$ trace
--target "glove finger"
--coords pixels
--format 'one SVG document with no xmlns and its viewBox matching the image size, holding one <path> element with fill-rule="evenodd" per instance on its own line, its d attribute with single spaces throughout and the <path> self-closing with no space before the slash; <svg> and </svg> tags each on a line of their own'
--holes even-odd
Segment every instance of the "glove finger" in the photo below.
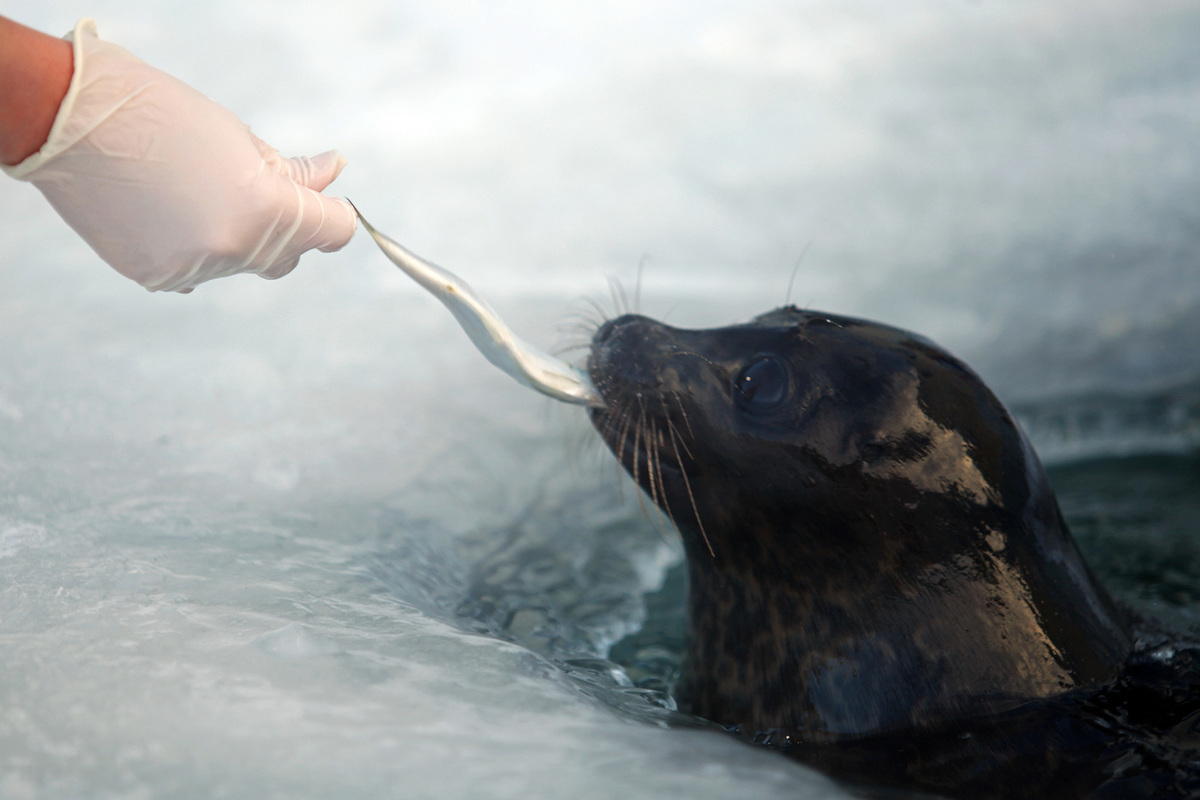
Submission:
<svg viewBox="0 0 1200 800">
<path fill-rule="evenodd" d="M 339 250 L 347 244 L 353 236 L 357 228 L 357 215 L 345 200 L 328 196 L 315 191 L 301 190 L 310 196 L 305 201 L 305 210 L 314 207 L 307 201 L 315 198 L 315 207 L 319 208 L 320 222 L 312 237 L 310 247 L 315 247 L 322 252 L 333 252 Z"/>
<path fill-rule="evenodd" d="M 275 262 L 265 269 L 259 270 L 256 274 L 265 279 L 272 280 L 280 278 L 288 274 L 297 266 L 300 257 L 298 255 L 287 259 Z"/>
<path fill-rule="evenodd" d="M 324 190 L 340 173 L 348 161 L 336 151 L 331 150 L 312 157 L 298 157 L 282 159 L 272 164 L 279 172 L 300 185 L 318 192 Z"/>
<path fill-rule="evenodd" d="M 286 239 L 274 246 L 274 252 L 264 258 L 253 270 L 265 278 L 278 278 L 291 271 L 302 254 L 312 249 L 318 249 L 324 252 L 336 251 L 345 245 L 353 235 L 357 226 L 357 216 L 346 201 L 331 197 L 289 182 L 289 191 L 294 193 L 295 201 L 293 223 L 286 225 L 287 233 L 277 229 Z M 280 176 L 279 181 L 288 180 Z"/>
</svg>

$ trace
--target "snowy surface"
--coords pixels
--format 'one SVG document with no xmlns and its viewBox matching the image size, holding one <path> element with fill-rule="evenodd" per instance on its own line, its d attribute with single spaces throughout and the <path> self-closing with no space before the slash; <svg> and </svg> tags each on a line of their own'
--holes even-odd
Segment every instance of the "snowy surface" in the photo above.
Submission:
<svg viewBox="0 0 1200 800">
<path fill-rule="evenodd" d="M 468 798 L 838 796 L 813 772 L 710 731 L 663 727 L 665 713 L 620 702 L 620 675 L 601 691 L 564 672 L 568 659 L 596 655 L 642 620 L 641 598 L 678 555 L 624 488 L 576 409 L 554 406 L 489 368 L 437 303 L 419 294 L 362 236 L 337 255 L 312 255 L 280 283 L 236 276 L 184 296 L 150 295 L 106 269 L 25 184 L 0 185 L 0 709 L 0 797 L 327 797 Z M 822 0 L 738 3 L 239 3 L 16 2 L 3 13 L 55 33 L 93 15 L 101 33 L 236 110 L 264 138 L 290 154 L 339 147 L 351 162 L 337 185 L 386 233 L 470 280 L 525 338 L 548 348 L 587 340 L 568 324 L 588 296 L 608 304 L 608 275 L 632 287 L 641 264 L 643 309 L 680 325 L 723 325 L 791 301 L 915 328 L 966 356 L 1008 400 L 1029 409 L 1039 443 L 1066 454 L 1111 442 L 1194 448 L 1200 435 L 1200 11 L 1191 0 L 1068 2 Z M 519 610 L 512 643 L 469 629 L 459 607 L 483 586 L 521 588 L 488 601 Z M 547 635 L 542 605 L 572 623 Z"/>
</svg>

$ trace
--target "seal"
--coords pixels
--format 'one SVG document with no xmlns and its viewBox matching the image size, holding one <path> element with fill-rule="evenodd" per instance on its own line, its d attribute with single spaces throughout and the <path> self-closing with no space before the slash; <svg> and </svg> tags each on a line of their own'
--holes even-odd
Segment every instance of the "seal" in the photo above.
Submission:
<svg viewBox="0 0 1200 800">
<path fill-rule="evenodd" d="M 711 331 L 681 331 L 633 314 L 609 321 L 597 330 L 586 373 L 522 341 L 464 280 L 405 249 L 358 215 L 387 258 L 448 307 L 483 356 L 521 383 L 560 401 L 584 405 L 622 465 L 679 526 L 687 552 L 690 584 L 685 672 L 677 692 L 682 708 L 847 779 L 933 790 L 953 797 L 1200 796 L 1200 642 L 1168 634 L 1116 607 L 1081 559 L 1034 452 L 999 401 L 965 365 L 923 338 L 874 323 L 786 307 L 743 325 Z"/>
<path fill-rule="evenodd" d="M 689 584 L 684 667 L 676 693 L 680 708 L 845 777 L 935 790 L 954 796 L 1031 796 L 1029 789 L 1081 794 L 1113 778 L 1113 736 L 1098 734 L 1096 697 L 1130 679 L 1136 620 L 1112 600 L 1082 559 L 1034 450 L 1003 405 L 970 368 L 930 341 L 891 326 L 788 306 L 743 324 L 711 330 L 680 330 L 636 314 L 607 320 L 594 335 L 587 367 L 604 404 L 588 408 L 593 425 L 635 481 L 674 522 L 684 543 Z M 1186 665 L 1171 672 L 1196 696 L 1194 672 Z M 1164 771 L 1163 786 L 1179 779 L 1175 768 Z M 1195 763 L 1197 752 L 1189 750 L 1175 761 Z"/>
</svg>

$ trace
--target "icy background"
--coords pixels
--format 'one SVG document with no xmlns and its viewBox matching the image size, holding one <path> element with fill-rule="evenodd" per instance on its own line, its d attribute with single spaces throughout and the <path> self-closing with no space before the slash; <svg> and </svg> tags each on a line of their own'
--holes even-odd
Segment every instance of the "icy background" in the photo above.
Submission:
<svg viewBox="0 0 1200 800">
<path fill-rule="evenodd" d="M 669 726 L 661 694 L 636 689 L 605 657 L 612 642 L 637 629 L 677 552 L 594 441 L 579 410 L 552 405 L 489 368 L 437 303 L 421 295 L 362 236 L 337 255 L 308 255 L 294 274 L 274 284 L 243 276 L 205 285 L 188 297 L 149 295 L 101 265 L 30 187 L 8 181 L 0 192 L 0 798 L 189 797 L 604 798 L 839 797 L 820 775 L 710 731 Z M 586 341 L 569 323 L 587 296 L 608 304 L 608 275 L 632 287 L 641 264 L 643 310 L 681 325 L 723 325 L 791 301 L 915 328 L 969 359 L 1022 414 L 1047 459 L 1195 452 L 1200 435 L 1200 13 L 1193 0 L 912 0 L 693 2 L 163 2 L 11 2 L 3 13 L 55 34 L 92 15 L 102 34 L 231 107 L 285 154 L 339 148 L 351 162 L 334 189 L 352 198 L 380 228 L 471 281 L 527 339 L 552 348 Z M 1196 470 L 1171 484 L 1174 497 L 1200 494 Z"/>
</svg>

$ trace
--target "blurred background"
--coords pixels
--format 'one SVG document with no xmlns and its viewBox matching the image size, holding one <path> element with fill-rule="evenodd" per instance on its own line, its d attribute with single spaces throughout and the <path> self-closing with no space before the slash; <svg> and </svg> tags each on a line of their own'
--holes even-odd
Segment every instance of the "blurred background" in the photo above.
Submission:
<svg viewBox="0 0 1200 800">
<path fill-rule="evenodd" d="M 4 14 L 54 34 L 91 15 L 108 38 L 228 106 L 285 155 L 339 148 L 350 163 L 331 191 L 350 197 L 381 230 L 469 280 L 528 341 L 581 358 L 590 299 L 611 310 L 610 277 L 638 296 L 644 312 L 685 327 L 737 323 L 786 301 L 916 329 L 965 358 L 1022 417 L 1091 561 L 1124 600 L 1191 626 L 1200 600 L 1200 461 L 1200 9 L 1185 0 L 1012 0 L 661 2 L 262 2 L 12 1 Z M 666 691 L 677 667 L 681 584 L 675 538 L 622 481 L 577 409 L 554 405 L 499 374 L 475 353 L 444 309 L 410 283 L 362 235 L 336 255 L 311 254 L 282 282 L 240 276 L 204 285 L 190 296 L 151 295 L 104 267 L 27 184 L 0 184 L 0 781 L 0 797 L 617 797 L 837 796 L 820 775 L 680 720 Z"/>
</svg>

